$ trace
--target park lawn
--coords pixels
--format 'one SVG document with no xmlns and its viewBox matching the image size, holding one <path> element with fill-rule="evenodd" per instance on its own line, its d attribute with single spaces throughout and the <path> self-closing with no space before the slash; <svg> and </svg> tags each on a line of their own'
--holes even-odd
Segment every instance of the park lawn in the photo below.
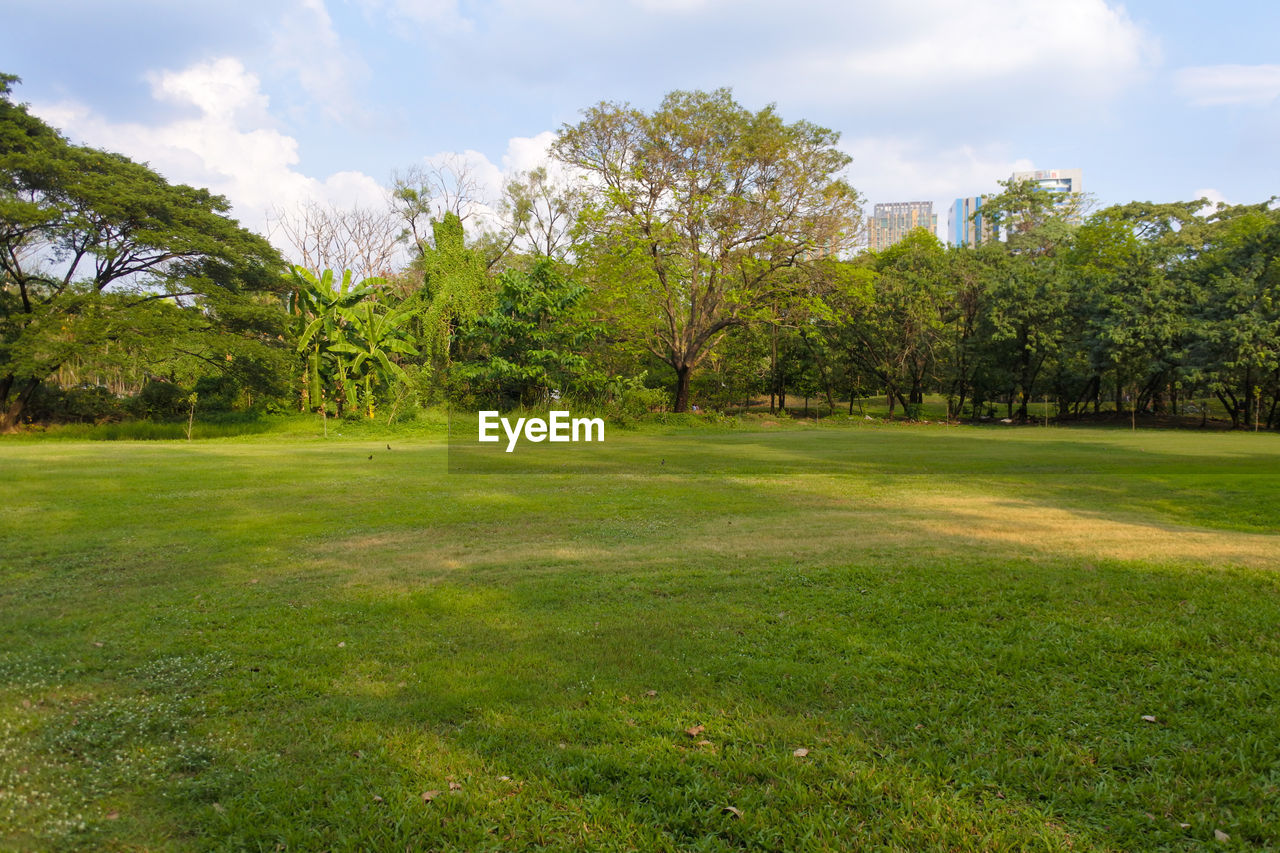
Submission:
<svg viewBox="0 0 1280 853">
<path fill-rule="evenodd" d="M 526 850 L 1173 849 L 1280 848 L 1280 439 L 1275 435 L 861 424 L 804 428 L 610 432 L 607 454 L 570 473 L 449 474 L 441 439 L 260 437 L 198 442 L 0 442 L 0 849 Z"/>
</svg>

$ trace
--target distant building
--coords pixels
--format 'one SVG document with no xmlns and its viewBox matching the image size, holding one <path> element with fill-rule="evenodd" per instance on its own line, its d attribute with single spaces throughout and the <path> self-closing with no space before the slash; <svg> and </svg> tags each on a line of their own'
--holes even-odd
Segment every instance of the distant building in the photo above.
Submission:
<svg viewBox="0 0 1280 853">
<path fill-rule="evenodd" d="M 961 246 L 977 246 L 992 239 L 991 223 L 982 216 L 981 211 L 985 196 L 956 198 L 949 211 L 947 228 L 948 240 L 951 244 Z"/>
<path fill-rule="evenodd" d="M 872 220 L 868 224 L 868 245 L 871 250 L 880 251 L 901 240 L 910 231 L 915 228 L 925 228 L 936 237 L 937 225 L 937 217 L 932 211 L 932 201 L 914 201 L 879 204 L 874 205 Z"/>
<path fill-rule="evenodd" d="M 1014 172 L 1010 178 L 1015 181 L 1030 180 L 1036 182 L 1042 189 L 1053 192 L 1079 193 L 1083 191 L 1081 169 L 1069 170 L 1047 170 Z"/>
<path fill-rule="evenodd" d="M 993 229 L 991 221 L 982 215 L 982 207 L 988 196 L 956 198 L 948 214 L 947 234 L 948 242 L 954 245 L 976 246 L 994 239 L 1001 239 Z M 1083 191 L 1082 169 L 1066 170 L 1043 170 L 1014 172 L 1011 176 L 1012 181 L 1033 181 L 1039 190 L 1059 195 L 1056 206 L 1067 211 L 1072 219 L 1079 216 L 1079 196 Z"/>
<path fill-rule="evenodd" d="M 1029 180 L 1035 182 L 1040 190 L 1059 195 L 1056 206 L 1067 210 L 1072 218 L 1077 218 L 1079 213 L 1079 194 L 1083 192 L 1082 169 L 1070 169 L 1068 170 L 1043 170 L 1014 172 L 1010 178 L 1015 181 Z"/>
</svg>

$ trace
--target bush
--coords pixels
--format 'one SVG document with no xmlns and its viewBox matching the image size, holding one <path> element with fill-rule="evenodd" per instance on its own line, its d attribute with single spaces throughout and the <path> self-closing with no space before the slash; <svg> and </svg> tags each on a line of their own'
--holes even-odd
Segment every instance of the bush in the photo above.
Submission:
<svg viewBox="0 0 1280 853">
<path fill-rule="evenodd" d="M 125 402 L 104 386 L 88 385 L 65 390 L 48 383 L 42 383 L 37 389 L 27 407 L 25 417 L 29 422 L 50 423 L 106 423 L 120 420 L 127 414 Z"/>
<path fill-rule="evenodd" d="M 605 413 L 609 419 L 624 425 L 652 412 L 666 412 L 670 397 L 666 389 L 645 387 L 646 373 L 639 376 L 629 379 L 615 378 L 608 383 Z"/>
<path fill-rule="evenodd" d="M 128 406 L 130 413 L 136 417 L 151 419 L 165 419 L 174 417 L 184 413 L 187 407 L 187 392 L 175 384 L 161 380 L 150 380 L 144 385 L 139 394 L 130 400 Z"/>
</svg>

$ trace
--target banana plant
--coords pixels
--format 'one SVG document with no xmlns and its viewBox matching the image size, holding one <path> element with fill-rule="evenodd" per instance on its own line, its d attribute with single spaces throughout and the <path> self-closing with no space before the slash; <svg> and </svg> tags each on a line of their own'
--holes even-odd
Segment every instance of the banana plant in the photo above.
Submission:
<svg viewBox="0 0 1280 853">
<path fill-rule="evenodd" d="M 356 406 L 356 392 L 349 361 L 335 347 L 345 343 L 347 312 L 374 294 L 383 279 L 369 278 L 355 284 L 351 270 L 344 270 L 336 285 L 334 272 L 326 268 L 319 277 L 304 268 L 295 265 L 291 270 L 293 289 L 289 296 L 289 311 L 297 318 L 299 329 L 298 353 L 305 355 L 303 380 L 304 402 L 308 409 L 325 409 L 325 385 L 333 384 L 340 405 Z"/>
<path fill-rule="evenodd" d="M 395 380 L 409 382 L 406 372 L 391 358 L 392 354 L 417 355 L 417 351 L 408 340 L 406 327 L 413 315 L 411 311 L 393 311 L 379 314 L 372 302 L 364 302 L 354 307 L 342 310 L 343 316 L 350 321 L 352 334 L 330 347 L 331 351 L 350 356 L 350 370 L 356 381 L 363 383 L 363 395 L 368 417 L 373 418 L 375 414 L 374 383 L 389 385 Z"/>
</svg>

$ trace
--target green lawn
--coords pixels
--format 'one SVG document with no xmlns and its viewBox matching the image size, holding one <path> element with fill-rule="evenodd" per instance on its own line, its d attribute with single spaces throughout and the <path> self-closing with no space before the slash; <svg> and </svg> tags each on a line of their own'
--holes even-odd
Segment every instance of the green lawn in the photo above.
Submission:
<svg viewBox="0 0 1280 853">
<path fill-rule="evenodd" d="M 449 474 L 440 437 L 263 436 L 195 442 L 0 442 L 0 849 L 500 850 L 1105 849 L 1280 849 L 1280 436 L 1044 428 L 861 425 L 610 432 L 607 452 L 568 473 Z"/>
</svg>

